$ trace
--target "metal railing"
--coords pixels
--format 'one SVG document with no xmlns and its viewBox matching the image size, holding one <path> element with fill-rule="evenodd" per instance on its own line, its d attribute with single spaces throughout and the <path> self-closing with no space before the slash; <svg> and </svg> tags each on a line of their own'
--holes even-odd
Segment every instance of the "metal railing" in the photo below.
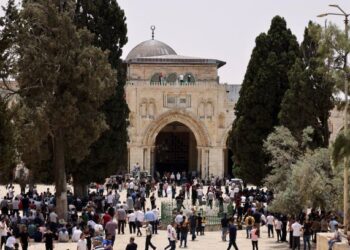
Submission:
<svg viewBox="0 0 350 250">
<path fill-rule="evenodd" d="M 173 221 L 175 217 L 177 214 L 177 209 L 176 202 L 161 202 L 161 216 L 162 224 L 168 224 Z M 205 217 L 206 225 L 219 225 L 221 224 L 221 220 L 223 217 L 223 213 L 218 211 L 216 215 L 208 215 L 204 209 L 202 208 L 198 208 L 195 213 L 200 213 L 203 218 Z"/>
</svg>

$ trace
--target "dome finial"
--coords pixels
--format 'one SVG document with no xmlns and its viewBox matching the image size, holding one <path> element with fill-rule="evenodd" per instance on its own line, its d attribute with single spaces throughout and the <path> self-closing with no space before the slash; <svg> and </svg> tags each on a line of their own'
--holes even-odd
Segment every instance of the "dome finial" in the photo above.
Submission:
<svg viewBox="0 0 350 250">
<path fill-rule="evenodd" d="M 154 32 L 156 28 L 153 24 L 151 27 L 152 33 L 152 40 L 154 40 Z"/>
</svg>

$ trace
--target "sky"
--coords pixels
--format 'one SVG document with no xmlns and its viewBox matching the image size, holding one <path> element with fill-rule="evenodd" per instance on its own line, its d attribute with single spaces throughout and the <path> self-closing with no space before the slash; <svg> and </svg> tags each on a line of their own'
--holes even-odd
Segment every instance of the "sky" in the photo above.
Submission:
<svg viewBox="0 0 350 250">
<path fill-rule="evenodd" d="M 310 20 L 324 25 L 326 20 L 337 24 L 343 28 L 343 17 L 337 16 L 329 16 L 325 18 L 318 18 L 316 15 L 327 12 L 337 12 L 338 10 L 327 5 L 332 4 L 337 4 L 350 13 L 350 1 L 346 0 L 338 1 L 324 0 L 198 0 L 117 0 L 125 12 L 128 28 L 128 42 L 124 49 L 123 58 L 125 58 L 130 50 L 141 42 L 151 38 L 150 25 L 156 25 L 155 38 L 171 46 L 178 54 L 182 55 L 218 59 L 228 63 L 219 70 L 220 79 L 221 83 L 241 84 L 253 49 L 255 45 L 255 39 L 260 33 L 268 31 L 271 20 L 276 14 L 285 18 L 288 26 L 297 37 L 298 41 L 302 41 L 304 29 Z M 0 0 L 0 5 L 4 5 L 8 0 Z"/>
<path fill-rule="evenodd" d="M 244 0 L 240 1 L 234 0 L 118 0 L 120 6 L 124 9 L 127 20 L 129 41 L 124 50 L 123 57 L 125 58 L 128 52 L 139 43 L 151 38 L 150 25 L 156 25 L 155 38 L 171 46 L 178 54 L 183 55 L 219 59 L 228 63 L 219 70 L 220 79 L 221 83 L 241 84 L 253 49 L 255 45 L 255 39 L 260 33 L 268 31 L 271 20 L 276 14 L 285 18 L 287 25 L 297 37 L 298 41 L 302 41 L 304 29 L 310 20 L 324 25 L 326 20 L 337 24 L 343 28 L 343 17 L 337 16 L 329 16 L 325 18 L 318 18 L 316 15 L 327 12 L 337 12 L 338 10 L 327 5 L 332 4 L 337 4 L 350 13 L 350 1 L 346 0 L 341 1 L 323 0 Z"/>
</svg>

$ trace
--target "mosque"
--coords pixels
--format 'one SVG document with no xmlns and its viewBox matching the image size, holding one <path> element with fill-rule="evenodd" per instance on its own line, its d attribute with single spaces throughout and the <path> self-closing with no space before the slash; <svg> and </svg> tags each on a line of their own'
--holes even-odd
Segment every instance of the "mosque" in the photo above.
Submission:
<svg viewBox="0 0 350 250">
<path fill-rule="evenodd" d="M 127 67 L 126 99 L 130 110 L 129 123 L 128 166 L 130 170 L 137 163 L 146 171 L 152 174 L 168 172 L 185 172 L 198 175 L 202 177 L 206 177 L 211 175 L 220 176 L 230 174 L 232 170 L 232 153 L 227 146 L 228 135 L 234 119 L 234 106 L 238 99 L 240 85 L 231 85 L 219 83 L 218 69 L 224 66 L 225 62 L 221 60 L 180 55 L 172 48 L 163 42 L 155 40 L 153 34 L 152 39 L 140 43 L 130 51 L 125 60 Z"/>
</svg>

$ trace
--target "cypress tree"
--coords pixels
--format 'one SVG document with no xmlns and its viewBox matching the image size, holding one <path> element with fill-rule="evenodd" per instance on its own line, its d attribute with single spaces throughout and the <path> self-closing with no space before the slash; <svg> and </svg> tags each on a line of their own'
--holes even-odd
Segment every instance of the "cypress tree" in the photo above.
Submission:
<svg viewBox="0 0 350 250">
<path fill-rule="evenodd" d="M 20 91 L 20 101 L 23 112 L 23 124 L 22 128 L 23 137 L 29 136 L 30 140 L 23 140 L 26 144 L 22 149 L 28 151 L 39 148 L 47 142 L 52 149 L 52 167 L 55 177 L 56 199 L 56 207 L 59 218 L 67 219 L 67 193 L 66 164 L 67 158 L 79 162 L 88 154 L 90 145 L 95 141 L 106 128 L 105 118 L 100 109 L 105 100 L 109 98 L 115 87 L 116 72 L 111 69 L 106 53 L 92 45 L 93 35 L 85 29 L 78 29 L 74 24 L 68 4 L 63 12 L 57 6 L 55 0 L 26 1 L 21 12 L 23 23 L 19 28 L 18 47 L 18 75 L 17 79 Z"/>
<path fill-rule="evenodd" d="M 322 29 L 321 27 L 310 22 L 304 33 L 304 39 L 300 47 L 301 58 L 296 61 L 289 74 L 290 89 L 286 91 L 284 98 L 282 102 L 279 117 L 281 125 L 287 127 L 300 144 L 302 141 L 303 130 L 310 125 L 314 130 L 312 147 L 328 147 L 330 133 L 328 125 L 328 120 L 330 115 L 330 111 L 334 106 L 333 94 L 334 84 L 328 68 L 326 67 L 324 58 L 319 51 L 319 46 Z"/>
<path fill-rule="evenodd" d="M 289 87 L 288 72 L 298 56 L 299 55 L 297 39 L 287 27 L 285 20 L 281 17 L 277 16 L 272 19 L 270 28 L 267 34 L 263 33 L 256 38 L 256 44 L 251 56 L 240 92 L 240 97 L 235 108 L 235 113 L 236 117 L 230 135 L 230 146 L 234 153 L 234 173 L 249 183 L 260 184 L 268 172 L 267 162 L 268 158 L 263 149 L 263 143 L 269 134 L 278 123 L 278 114 L 280 110 L 280 105 L 285 92 Z"/>
<path fill-rule="evenodd" d="M 127 43 L 127 33 L 126 18 L 123 10 L 121 9 L 116 0 L 104 0 L 98 1 L 78 0 L 76 6 L 75 21 L 77 26 L 83 28 L 85 27 L 94 34 L 94 45 L 97 47 L 109 52 L 109 62 L 113 69 L 117 69 L 117 85 L 114 94 L 102 105 L 102 110 L 105 115 L 107 124 L 109 127 L 90 148 L 90 154 L 86 157 L 82 163 L 74 167 L 74 163 L 71 169 L 77 193 L 81 193 L 82 187 L 92 181 L 102 181 L 109 175 L 118 171 L 125 171 L 127 162 L 127 147 L 128 135 L 127 131 L 129 111 L 125 98 L 124 88 L 126 81 L 126 68 L 121 59 L 122 51 L 123 46 Z"/>
</svg>

